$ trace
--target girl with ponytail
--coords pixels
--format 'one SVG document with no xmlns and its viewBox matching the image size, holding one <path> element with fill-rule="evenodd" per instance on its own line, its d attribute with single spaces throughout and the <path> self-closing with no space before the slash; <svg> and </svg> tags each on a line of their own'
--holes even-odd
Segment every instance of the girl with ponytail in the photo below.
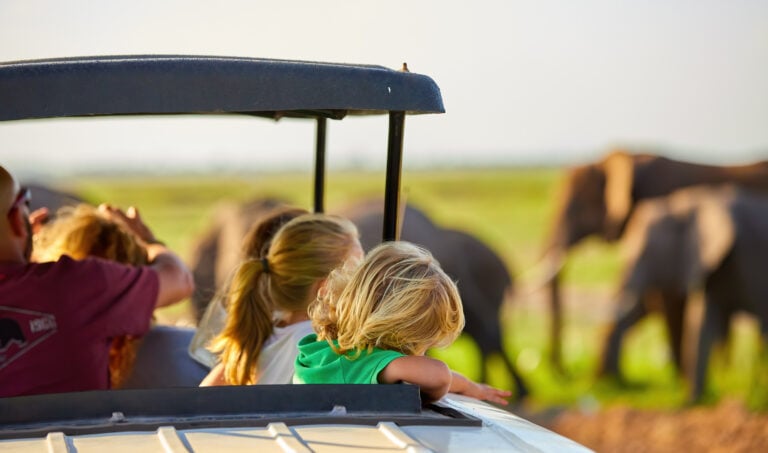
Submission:
<svg viewBox="0 0 768 453">
<path fill-rule="evenodd" d="M 306 308 L 314 301 L 331 271 L 347 263 L 357 263 L 363 256 L 356 227 L 347 219 L 320 214 L 305 214 L 290 220 L 277 231 L 266 251 L 255 250 L 243 260 L 234 273 L 225 296 L 225 302 L 228 312 L 225 328 L 212 342 L 211 350 L 219 355 L 220 361 L 202 382 L 200 386 L 217 385 L 280 384 L 291 382 L 294 361 L 298 353 L 297 345 L 300 339 L 313 332 Z"/>
</svg>

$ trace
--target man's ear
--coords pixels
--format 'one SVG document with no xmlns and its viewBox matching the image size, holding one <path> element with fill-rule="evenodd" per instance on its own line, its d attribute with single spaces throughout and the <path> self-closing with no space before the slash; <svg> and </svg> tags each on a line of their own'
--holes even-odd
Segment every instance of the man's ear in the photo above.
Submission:
<svg viewBox="0 0 768 453">
<path fill-rule="evenodd" d="M 19 237 L 24 236 L 28 233 L 26 226 L 25 219 L 25 214 L 23 210 L 19 207 L 14 207 L 8 214 L 8 218 L 11 230 L 14 235 Z"/>
</svg>

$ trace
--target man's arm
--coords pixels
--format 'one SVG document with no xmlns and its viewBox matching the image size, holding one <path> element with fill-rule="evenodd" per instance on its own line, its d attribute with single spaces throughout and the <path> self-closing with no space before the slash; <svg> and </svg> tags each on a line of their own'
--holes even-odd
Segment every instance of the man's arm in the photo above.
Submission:
<svg viewBox="0 0 768 453">
<path fill-rule="evenodd" d="M 191 295 L 194 289 L 192 274 L 178 256 L 161 243 L 153 243 L 146 246 L 151 267 L 157 272 L 159 279 L 159 286 L 158 297 L 156 303 L 156 307 L 161 307 L 175 303 Z"/>
<path fill-rule="evenodd" d="M 121 223 L 134 233 L 144 245 L 147 251 L 149 262 L 149 266 L 157 272 L 159 279 L 159 289 L 155 307 L 160 307 L 172 304 L 190 296 L 194 288 L 193 278 L 191 273 L 179 256 L 169 249 L 161 242 L 157 240 L 152 232 L 143 222 L 136 208 L 130 206 L 126 212 L 109 205 L 101 204 L 98 209 L 110 218 Z"/>
</svg>

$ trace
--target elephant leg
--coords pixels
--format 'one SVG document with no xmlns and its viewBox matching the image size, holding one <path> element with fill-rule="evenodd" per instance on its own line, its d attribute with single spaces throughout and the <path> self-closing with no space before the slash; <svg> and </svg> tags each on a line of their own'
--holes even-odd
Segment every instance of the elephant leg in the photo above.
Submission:
<svg viewBox="0 0 768 453">
<path fill-rule="evenodd" d="M 516 399 L 521 399 L 525 397 L 530 393 L 526 384 L 525 384 L 516 367 L 511 361 L 508 356 L 504 351 L 500 351 L 503 360 L 508 371 L 512 377 L 517 390 L 516 395 Z"/>
<path fill-rule="evenodd" d="M 722 332 L 719 331 L 722 325 L 722 315 L 723 311 L 718 303 L 715 303 L 709 295 L 705 296 L 703 318 L 699 329 L 696 352 L 689 362 L 688 370 L 686 374 L 691 385 L 691 389 L 689 395 L 689 400 L 693 402 L 701 399 L 705 389 L 707 368 L 709 363 L 709 358 L 712 347 L 716 339 L 722 338 Z"/>
<path fill-rule="evenodd" d="M 641 300 L 639 296 L 633 293 L 625 293 L 621 299 L 619 315 L 608 336 L 604 352 L 599 374 L 603 376 L 613 376 L 621 378 L 619 366 L 620 353 L 624 335 L 629 329 L 647 314 L 647 309 Z"/>
<path fill-rule="evenodd" d="M 550 299 L 551 305 L 550 310 L 552 323 L 550 332 L 551 362 L 556 372 L 561 375 L 565 375 L 562 353 L 562 331 L 563 327 L 562 316 L 562 306 L 560 286 L 560 276 L 557 274 L 553 276 L 549 286 L 550 292 Z"/>
<path fill-rule="evenodd" d="M 483 362 L 481 369 L 481 382 L 487 382 L 487 369 L 488 363 L 487 358 L 497 353 L 501 358 L 508 372 L 512 378 L 516 389 L 516 398 L 520 399 L 530 394 L 528 387 L 525 383 L 515 365 L 503 348 L 500 341 L 495 342 L 498 346 L 492 349 L 481 351 Z"/>
<path fill-rule="evenodd" d="M 732 360 L 731 354 L 732 348 L 732 341 L 733 339 L 731 334 L 732 328 L 732 324 L 735 313 L 730 307 L 721 307 L 721 316 L 715 321 L 718 323 L 715 332 L 717 336 L 713 340 L 718 352 L 717 353 L 718 357 L 722 357 L 723 366 L 730 367 Z"/>
<path fill-rule="evenodd" d="M 667 330 L 670 349 L 672 353 L 673 363 L 677 372 L 682 374 L 683 368 L 683 344 L 684 340 L 683 336 L 685 313 L 687 302 L 687 294 L 676 292 L 665 292 L 662 294 L 663 300 L 663 306 Z"/>
<path fill-rule="evenodd" d="M 488 329 L 481 334 L 477 334 L 473 338 L 480 348 L 481 358 L 482 361 L 479 381 L 487 384 L 488 358 L 496 354 L 500 356 L 508 372 L 513 379 L 516 390 L 516 398 L 519 399 L 525 397 L 530 393 L 519 372 L 510 357 L 505 351 L 502 345 L 500 326 L 492 327 L 488 326 Z"/>
</svg>

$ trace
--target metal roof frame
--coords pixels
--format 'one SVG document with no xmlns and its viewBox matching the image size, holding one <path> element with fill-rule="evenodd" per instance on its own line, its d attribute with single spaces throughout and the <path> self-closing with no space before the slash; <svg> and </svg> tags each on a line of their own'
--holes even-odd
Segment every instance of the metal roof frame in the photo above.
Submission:
<svg viewBox="0 0 768 453">
<path fill-rule="evenodd" d="M 314 211 L 324 212 L 325 163 L 327 119 L 341 119 L 348 115 L 388 114 L 389 118 L 383 240 L 396 240 L 405 115 L 409 114 L 444 113 L 441 91 L 431 77 L 402 70 L 398 71 L 379 66 L 233 57 L 174 55 L 124 55 L 32 60 L 0 63 L 0 121 L 62 117 L 181 114 L 245 114 L 274 118 L 291 117 L 315 119 L 317 123 L 314 182 Z"/>
</svg>

